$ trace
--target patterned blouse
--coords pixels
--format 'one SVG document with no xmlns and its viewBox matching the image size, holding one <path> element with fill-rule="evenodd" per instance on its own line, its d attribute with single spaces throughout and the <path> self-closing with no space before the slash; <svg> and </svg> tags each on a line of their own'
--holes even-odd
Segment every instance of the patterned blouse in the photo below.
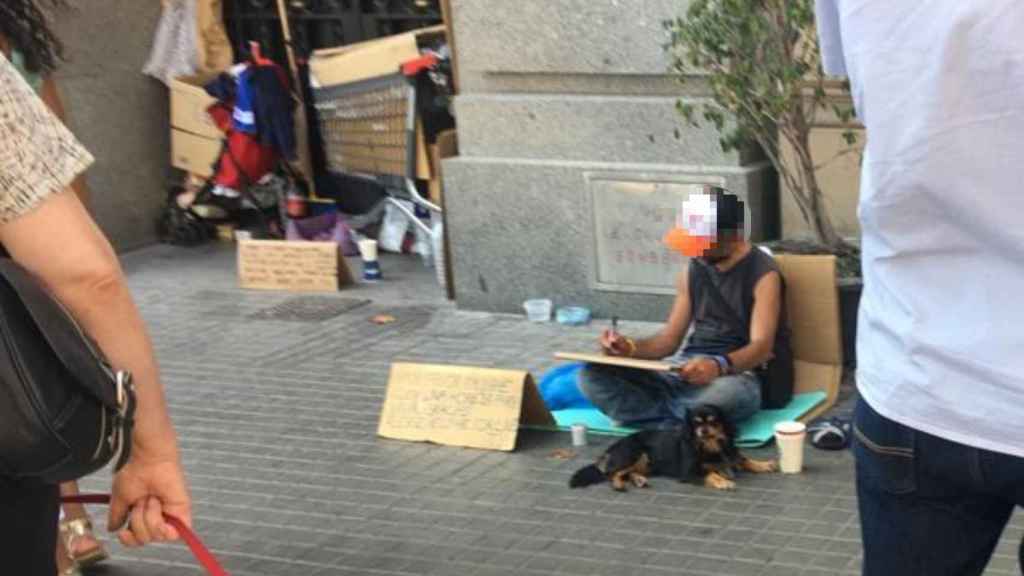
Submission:
<svg viewBox="0 0 1024 576">
<path fill-rule="evenodd" d="M 91 165 L 93 158 L 69 131 L 60 120 L 53 115 L 13 65 L 0 52 L 0 223 L 9 222 L 25 214 L 40 204 L 49 195 L 62 191 L 81 173 Z"/>
</svg>

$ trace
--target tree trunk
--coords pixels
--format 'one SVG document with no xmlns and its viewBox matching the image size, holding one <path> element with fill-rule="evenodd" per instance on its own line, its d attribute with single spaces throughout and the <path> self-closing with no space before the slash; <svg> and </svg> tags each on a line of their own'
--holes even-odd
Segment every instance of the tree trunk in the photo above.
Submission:
<svg viewBox="0 0 1024 576">
<path fill-rule="evenodd" d="M 790 141 L 799 164 L 788 169 L 800 170 L 802 178 L 803 190 L 793 190 L 805 220 L 813 232 L 817 241 L 837 255 L 852 253 L 852 248 L 838 233 L 833 224 L 826 205 L 824 195 L 820 187 L 813 161 L 811 157 L 809 138 L 810 126 L 802 114 L 793 114 L 792 121 L 793 136 Z"/>
</svg>

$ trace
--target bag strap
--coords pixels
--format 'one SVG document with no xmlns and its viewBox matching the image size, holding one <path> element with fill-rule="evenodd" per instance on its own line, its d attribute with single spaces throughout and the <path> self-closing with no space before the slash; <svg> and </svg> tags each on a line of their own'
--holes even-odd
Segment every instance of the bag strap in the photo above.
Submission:
<svg viewBox="0 0 1024 576">
<path fill-rule="evenodd" d="M 744 338 L 749 342 L 749 328 L 744 332 L 744 327 L 746 323 L 732 305 L 726 300 L 724 296 L 718 289 L 705 265 L 695 260 L 691 260 L 691 270 L 695 268 L 699 269 L 706 282 L 707 287 L 707 291 L 720 305 L 729 315 L 739 329 L 744 334 Z"/>
<path fill-rule="evenodd" d="M 205 569 L 210 576 L 230 576 L 226 571 L 193 531 L 186 526 L 181 520 L 176 517 L 165 514 L 164 519 L 176 529 L 197 560 Z M 62 503 L 93 504 L 109 504 L 112 497 L 108 494 L 82 494 L 74 496 L 66 496 L 61 498 Z"/>
</svg>

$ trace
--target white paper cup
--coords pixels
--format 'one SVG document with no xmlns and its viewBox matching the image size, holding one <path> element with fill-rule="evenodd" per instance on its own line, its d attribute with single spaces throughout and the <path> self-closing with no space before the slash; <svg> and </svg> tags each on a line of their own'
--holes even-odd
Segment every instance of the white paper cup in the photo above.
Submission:
<svg viewBox="0 0 1024 576">
<path fill-rule="evenodd" d="M 369 239 L 365 239 L 358 242 L 358 246 L 361 256 L 364 261 L 372 262 L 378 260 L 378 244 L 377 240 Z"/>
<path fill-rule="evenodd" d="M 573 446 L 580 447 L 587 445 L 587 427 L 583 424 L 574 424 L 571 428 Z"/>
<path fill-rule="evenodd" d="M 775 438 L 779 453 L 779 463 L 781 472 L 789 474 L 796 474 L 801 472 L 803 464 L 804 448 L 806 433 L 806 425 L 800 422 L 790 421 L 776 424 L 775 429 Z"/>
</svg>

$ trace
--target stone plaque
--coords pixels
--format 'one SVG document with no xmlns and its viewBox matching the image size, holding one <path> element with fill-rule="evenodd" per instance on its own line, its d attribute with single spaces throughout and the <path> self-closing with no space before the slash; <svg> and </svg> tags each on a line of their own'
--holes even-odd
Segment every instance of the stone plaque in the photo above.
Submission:
<svg viewBox="0 0 1024 576">
<path fill-rule="evenodd" d="M 613 177 L 591 176 L 589 180 L 589 196 L 592 222 L 593 250 L 591 277 L 595 289 L 610 291 L 673 294 L 675 279 L 687 257 L 666 248 L 662 242 L 664 236 L 674 225 L 681 202 L 703 185 L 724 185 L 723 179 L 712 177 L 665 181 L 646 179 L 625 180 L 621 176 Z"/>
</svg>

